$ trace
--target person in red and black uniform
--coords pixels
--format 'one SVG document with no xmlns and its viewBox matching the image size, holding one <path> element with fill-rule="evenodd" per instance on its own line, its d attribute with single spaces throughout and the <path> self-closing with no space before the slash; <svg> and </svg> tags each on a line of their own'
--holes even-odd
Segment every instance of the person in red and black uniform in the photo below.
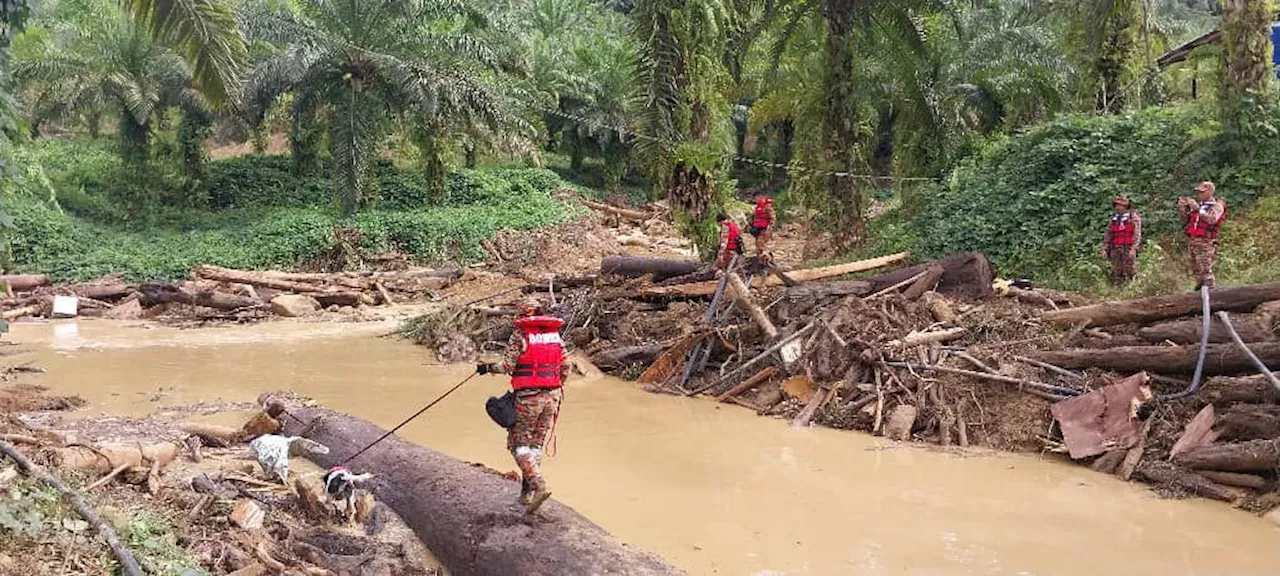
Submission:
<svg viewBox="0 0 1280 576">
<path fill-rule="evenodd" d="M 1216 249 L 1219 230 L 1226 218 L 1227 208 L 1226 203 L 1216 198 L 1216 185 L 1210 181 L 1205 181 L 1197 185 L 1197 198 L 1182 197 L 1178 202 L 1178 209 L 1186 224 L 1185 231 L 1189 240 L 1188 246 L 1190 263 L 1197 278 L 1196 291 L 1203 286 L 1213 290 L 1217 287 L 1213 268 L 1216 256 Z"/>
<path fill-rule="evenodd" d="M 1135 261 L 1142 237 L 1142 224 L 1140 214 L 1132 209 L 1132 202 L 1127 196 L 1119 195 L 1114 198 L 1113 203 L 1114 212 L 1108 223 L 1108 227 L 1104 236 L 1103 258 L 1111 262 L 1111 282 L 1116 285 L 1122 285 L 1133 279 L 1136 274 Z"/>
<path fill-rule="evenodd" d="M 479 374 L 500 373 L 511 375 L 511 386 L 516 397 L 516 423 L 509 429 L 507 445 L 522 473 L 522 491 L 519 499 L 529 513 L 536 511 L 551 494 L 540 470 L 544 446 L 553 432 L 563 398 L 562 384 L 570 368 L 564 353 L 559 329 L 565 324 L 560 318 L 543 314 L 541 302 L 531 297 L 520 304 L 521 317 L 517 320 L 501 363 L 477 364 Z"/>
<path fill-rule="evenodd" d="M 744 251 L 744 243 L 740 229 L 736 223 L 724 213 L 717 214 L 716 220 L 720 227 L 719 246 L 718 256 L 715 266 L 717 270 L 726 270 L 734 255 L 741 255 Z"/>
<path fill-rule="evenodd" d="M 755 252 L 758 257 L 764 255 L 771 237 L 771 229 L 776 220 L 776 214 L 772 205 L 772 200 L 764 195 L 756 195 L 755 200 L 755 206 L 748 231 L 755 239 Z"/>
</svg>

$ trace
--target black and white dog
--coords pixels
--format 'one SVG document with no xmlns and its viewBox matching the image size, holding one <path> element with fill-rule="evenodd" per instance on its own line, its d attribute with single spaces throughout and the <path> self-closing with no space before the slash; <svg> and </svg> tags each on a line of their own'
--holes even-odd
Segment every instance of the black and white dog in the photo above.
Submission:
<svg viewBox="0 0 1280 576">
<path fill-rule="evenodd" d="M 345 521 L 351 521 L 354 516 L 355 508 L 355 498 L 358 484 L 373 478 L 373 474 L 368 473 L 355 475 L 343 466 L 335 466 L 327 471 L 322 480 L 328 500 L 334 504 L 338 514 L 342 516 Z"/>
</svg>

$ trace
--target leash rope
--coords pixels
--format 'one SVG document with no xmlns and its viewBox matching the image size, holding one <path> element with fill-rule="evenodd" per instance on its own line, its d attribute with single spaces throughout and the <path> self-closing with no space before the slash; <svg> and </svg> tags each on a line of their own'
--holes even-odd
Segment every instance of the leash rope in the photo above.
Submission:
<svg viewBox="0 0 1280 576">
<path fill-rule="evenodd" d="M 338 466 L 344 467 L 368 450 L 382 441 L 441 401 L 476 376 L 479 372 L 474 372 L 460 382 L 438 397 L 430 403 L 384 434 L 357 452 L 352 456 L 341 462 Z"/>
</svg>

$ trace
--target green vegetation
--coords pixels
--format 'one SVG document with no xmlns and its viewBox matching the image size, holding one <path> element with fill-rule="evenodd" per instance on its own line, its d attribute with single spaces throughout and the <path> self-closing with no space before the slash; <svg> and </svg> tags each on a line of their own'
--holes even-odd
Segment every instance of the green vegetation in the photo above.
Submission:
<svg viewBox="0 0 1280 576">
<path fill-rule="evenodd" d="M 50 274 L 58 280 L 83 280 L 117 272 L 135 280 L 182 278 L 197 264 L 206 263 L 248 269 L 297 265 L 334 247 L 334 228 L 354 228 L 361 233 L 361 249 L 371 252 L 399 250 L 431 263 L 476 261 L 486 256 L 479 242 L 503 228 L 530 229 L 571 219 L 575 210 L 552 199 L 552 192 L 568 185 L 551 171 L 536 169 L 463 170 L 450 175 L 446 203 L 427 204 L 428 191 L 420 172 L 401 172 L 386 164 L 378 169 L 375 181 L 381 194 L 368 209 L 345 219 L 331 203 L 328 180 L 292 177 L 288 157 L 248 156 L 210 163 L 209 180 L 220 184 L 209 201 L 220 210 L 197 208 L 158 208 L 146 218 L 121 222 L 108 197 L 126 177 L 115 159 L 83 144 L 48 141 L 39 148 L 58 201 L 50 201 L 48 194 L 25 188 L 10 205 L 17 231 L 9 237 L 15 270 Z M 108 175 L 100 180 L 83 176 L 89 171 Z M 89 166 L 71 160 L 82 157 Z"/>
</svg>

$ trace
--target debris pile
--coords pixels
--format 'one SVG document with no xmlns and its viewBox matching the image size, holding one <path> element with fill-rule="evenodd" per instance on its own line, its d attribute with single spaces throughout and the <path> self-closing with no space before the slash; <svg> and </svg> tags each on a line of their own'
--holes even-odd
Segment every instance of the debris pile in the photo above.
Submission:
<svg viewBox="0 0 1280 576">
<path fill-rule="evenodd" d="M 1207 381 L 1195 394 L 1178 396 L 1198 362 L 1200 296 L 1190 294 L 1090 305 L 1079 295 L 1033 288 L 1027 282 L 1001 280 L 982 254 L 964 253 L 863 278 L 841 279 L 901 263 L 908 255 L 900 254 L 829 267 L 787 270 L 751 259 L 721 277 L 693 262 L 613 257 L 604 259 L 597 274 L 526 286 L 494 297 L 553 290 L 558 300 L 550 311 L 566 320 L 565 340 L 604 371 L 641 382 L 652 392 L 707 396 L 789 421 L 794 426 L 821 425 L 949 446 L 981 445 L 999 449 L 1061 452 L 1103 471 L 1256 507 L 1275 482 L 1280 460 L 1280 410 L 1267 403 L 1280 394 L 1260 376 L 1234 377 L 1260 370 L 1249 354 L 1270 366 L 1280 365 L 1280 284 L 1227 288 L 1212 293 L 1212 310 L 1238 312 L 1229 319 L 1242 343 L 1236 343 L 1220 318 L 1215 317 L 1203 369 Z M 431 318 L 435 338 L 462 324 L 478 350 L 498 350 L 509 333 L 513 308 L 490 302 L 483 306 L 455 306 L 449 314 Z"/>
<path fill-rule="evenodd" d="M 118 276 L 110 276 L 84 283 L 49 287 L 47 277 L 2 276 L 12 295 L 1 302 L 3 320 L 40 316 L 47 317 L 100 316 L 118 319 L 188 319 L 249 321 L 273 316 L 294 317 L 312 315 L 322 310 L 339 311 L 365 306 L 386 305 L 434 297 L 462 277 L 459 269 L 410 268 L 405 270 L 320 273 L 297 273 L 277 271 L 244 271 L 201 264 L 193 269 L 190 280 L 176 283 L 161 282 L 129 283 Z"/>
<path fill-rule="evenodd" d="M 127 440 L 96 441 L 80 432 L 30 426 L 23 419 L 27 414 L 0 414 L 0 511 L 23 511 L 24 530 L 1 534 L 7 561 L 30 566 L 29 574 L 96 573 L 112 558 L 125 574 L 177 574 L 193 568 L 212 574 L 441 574 L 436 561 L 395 513 L 358 485 L 338 500 L 327 494 L 319 470 L 297 458 L 287 483 L 279 480 L 277 463 L 268 471 L 254 461 L 263 459 L 245 444 L 249 439 L 279 437 L 281 404 L 270 400 L 240 429 L 198 424 L 167 423 L 163 435 L 175 440 L 134 435 Z M 138 534 L 148 522 L 164 523 L 150 528 L 157 534 Z M 76 537 L 78 533 L 99 534 L 109 546 L 94 538 Z M 58 494 L 71 506 L 66 510 L 56 506 Z M 42 496 L 40 484 L 49 486 L 53 496 Z M 317 445 L 309 440 L 299 444 L 313 451 Z"/>
</svg>

